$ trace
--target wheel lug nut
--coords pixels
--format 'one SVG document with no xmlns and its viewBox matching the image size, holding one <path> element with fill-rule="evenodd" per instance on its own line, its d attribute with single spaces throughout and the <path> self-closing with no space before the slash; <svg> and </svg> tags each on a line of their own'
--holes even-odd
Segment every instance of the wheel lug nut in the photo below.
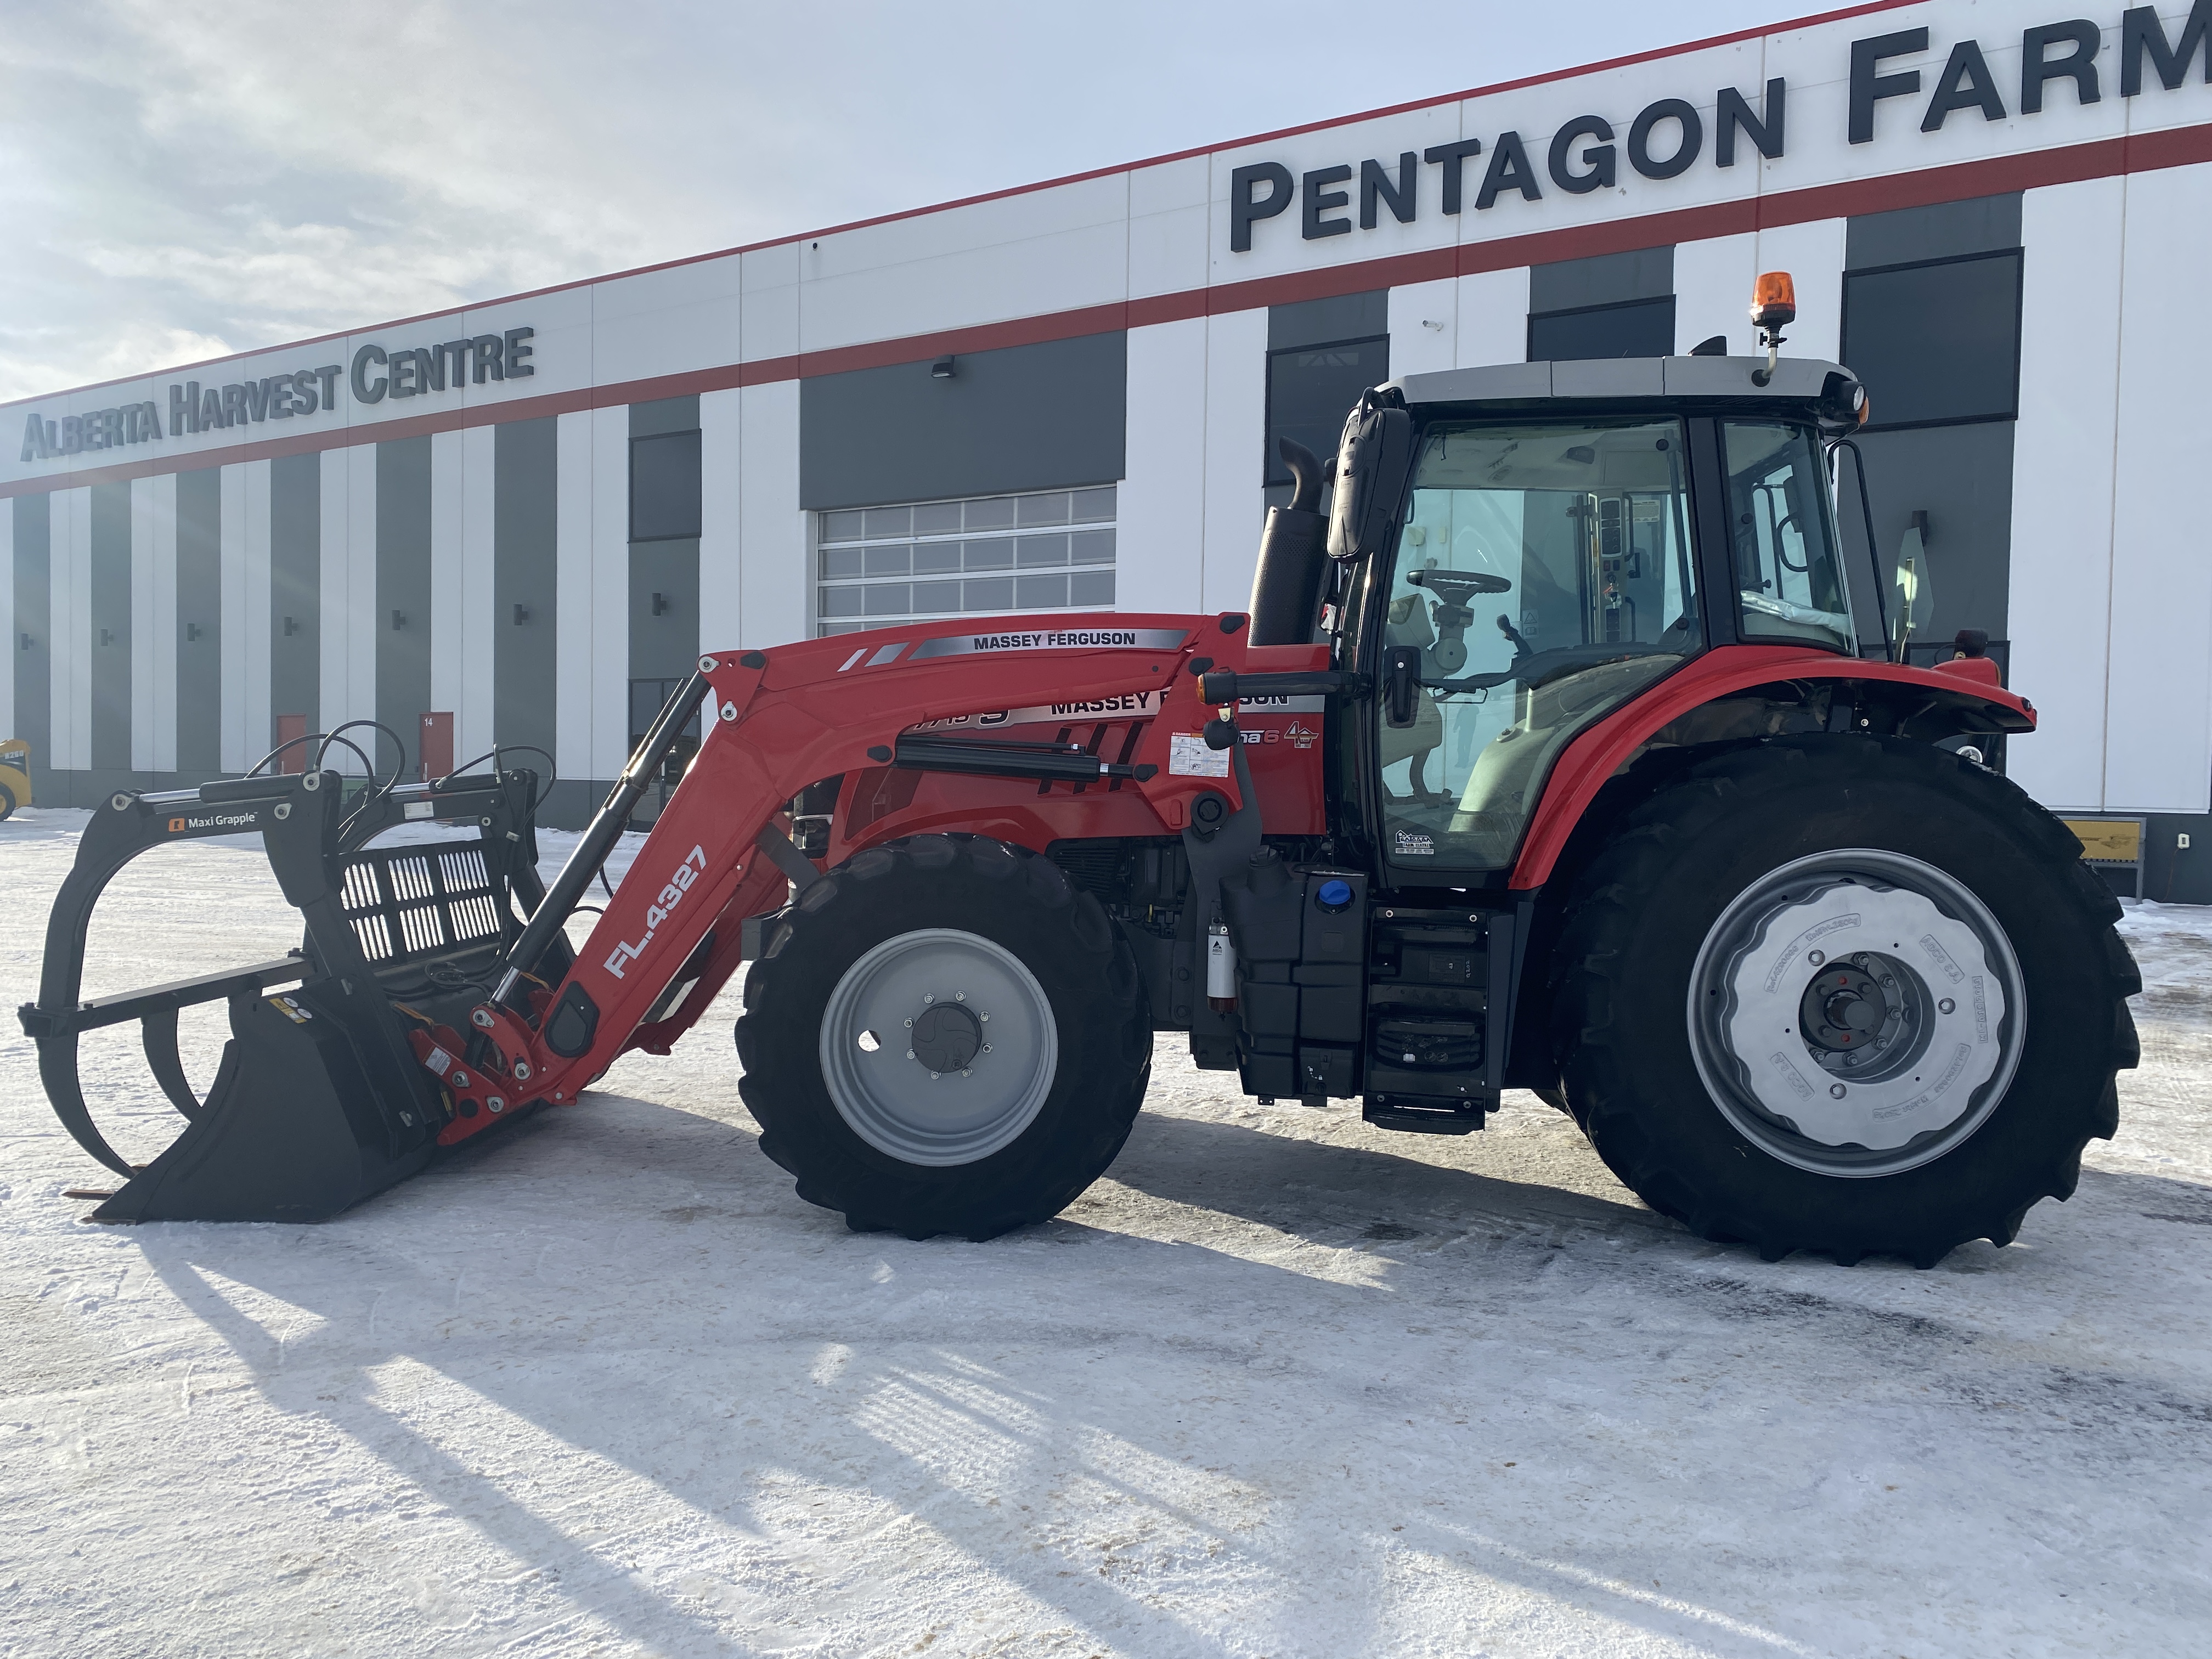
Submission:
<svg viewBox="0 0 2212 1659">
<path fill-rule="evenodd" d="M 1833 1098 L 1841 1099 L 1846 1096 L 1846 1086 L 1839 1082 L 1831 1085 L 1829 1092 Z"/>
<path fill-rule="evenodd" d="M 978 1019 L 983 1022 L 988 1022 L 991 1017 L 988 1012 L 978 1013 Z"/>
<path fill-rule="evenodd" d="M 1818 967 L 1823 964 L 1826 959 L 1824 952 L 1817 949 L 1810 951 L 1808 957 L 1808 962 L 1811 965 Z"/>
<path fill-rule="evenodd" d="M 965 1000 L 965 996 L 964 992 L 957 992 L 955 997 L 956 1001 L 964 1003 Z"/>
<path fill-rule="evenodd" d="M 971 1069 L 963 1067 L 960 1074 L 964 1078 L 968 1077 L 971 1075 Z"/>
<path fill-rule="evenodd" d="M 1940 1000 L 1937 1006 L 1939 1012 L 1948 1015 L 1954 1012 L 1956 1005 L 1952 999 L 1946 998 Z"/>
<path fill-rule="evenodd" d="M 933 994 L 925 994 L 923 1000 L 925 1005 L 933 1004 L 934 1000 Z"/>
<path fill-rule="evenodd" d="M 991 1052 L 991 1045 L 988 1044 L 984 1044 L 981 1048 L 981 1052 L 987 1054 Z"/>
<path fill-rule="evenodd" d="M 939 1080 L 940 1073 L 933 1070 L 929 1074 L 930 1080 Z"/>
<path fill-rule="evenodd" d="M 904 1022 L 905 1026 L 908 1028 L 912 1027 L 915 1020 L 911 1018 L 907 1018 Z"/>
<path fill-rule="evenodd" d="M 905 1051 L 905 1057 L 909 1060 L 913 1060 L 916 1057 L 915 1049 L 910 1048 Z"/>
</svg>

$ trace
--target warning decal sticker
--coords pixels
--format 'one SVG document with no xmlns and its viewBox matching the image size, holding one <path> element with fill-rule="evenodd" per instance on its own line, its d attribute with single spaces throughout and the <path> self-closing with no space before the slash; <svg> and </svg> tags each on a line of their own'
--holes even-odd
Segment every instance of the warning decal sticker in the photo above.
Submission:
<svg viewBox="0 0 2212 1659">
<path fill-rule="evenodd" d="M 1231 773 L 1231 750 L 1210 749 L 1201 733 L 1177 732 L 1170 735 L 1170 774 L 1178 775 L 1224 778 Z"/>
</svg>

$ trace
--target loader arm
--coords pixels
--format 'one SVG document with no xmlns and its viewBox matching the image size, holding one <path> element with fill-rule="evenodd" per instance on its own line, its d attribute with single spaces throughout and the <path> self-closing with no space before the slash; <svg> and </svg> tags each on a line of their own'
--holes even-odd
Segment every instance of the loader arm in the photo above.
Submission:
<svg viewBox="0 0 2212 1659">
<path fill-rule="evenodd" d="M 836 774 L 884 764 L 1063 778 L 1077 769 L 1123 777 L 1144 799 L 1164 835 L 1180 832 L 1200 796 L 1218 794 L 1231 811 L 1243 805 L 1233 769 L 1207 764 L 1200 735 L 1209 716 L 1194 668 L 1277 666 L 1280 650 L 1249 650 L 1241 613 L 1218 617 L 1122 615 L 1069 618 L 1050 629 L 1010 618 L 952 631 L 944 623 L 701 658 L 698 674 L 712 720 L 681 781 L 565 975 L 538 976 L 533 956 L 568 920 L 628 814 L 626 791 L 659 763 L 648 738 L 512 955 L 501 993 L 474 1009 L 470 1038 L 441 1030 L 416 1038 L 418 1055 L 441 1077 L 469 1060 L 469 1088 L 449 1089 L 458 1113 L 440 1139 L 451 1145 L 496 1121 L 489 1097 L 570 1103 L 629 1047 L 665 1053 L 743 961 L 745 921 L 782 908 L 791 884 L 811 881 L 816 869 L 787 840 L 785 805 L 811 782 Z M 901 735 L 929 722 L 1035 702 L 1105 698 L 1156 692 L 1160 713 L 1128 761 L 1109 762 L 1046 745 L 969 737 L 919 745 Z M 672 703 L 656 729 L 684 721 Z"/>
</svg>

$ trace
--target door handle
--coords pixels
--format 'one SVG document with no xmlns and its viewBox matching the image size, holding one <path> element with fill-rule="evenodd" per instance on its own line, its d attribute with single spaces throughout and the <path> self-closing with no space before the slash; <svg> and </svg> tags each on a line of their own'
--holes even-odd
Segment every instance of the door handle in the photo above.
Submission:
<svg viewBox="0 0 2212 1659">
<path fill-rule="evenodd" d="M 1390 728 L 1401 729 L 1413 726 L 1416 716 L 1422 668 L 1421 648 L 1414 646 L 1389 646 L 1385 652 L 1383 680 L 1385 722 Z"/>
</svg>

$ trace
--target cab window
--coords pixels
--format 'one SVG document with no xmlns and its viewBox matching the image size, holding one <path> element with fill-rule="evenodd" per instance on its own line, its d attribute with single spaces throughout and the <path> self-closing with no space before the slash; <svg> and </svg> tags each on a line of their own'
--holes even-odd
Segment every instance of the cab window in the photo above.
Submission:
<svg viewBox="0 0 2212 1659">
<path fill-rule="evenodd" d="M 1856 640 L 1837 545 L 1824 471 L 1813 434 L 1804 428 L 1775 423 L 1723 422 L 1722 427 L 1739 593 L 1740 632 L 1745 640 L 1824 647 L 1854 653 Z"/>
<path fill-rule="evenodd" d="M 1686 449 L 1679 422 L 1435 428 L 1425 436 L 1382 622 L 1382 644 L 1418 649 L 1421 685 L 1409 726 L 1391 726 L 1386 698 L 1375 703 L 1387 857 L 1413 881 L 1424 872 L 1507 868 L 1553 761 L 1570 740 L 1702 645 L 1690 540 Z"/>
</svg>

